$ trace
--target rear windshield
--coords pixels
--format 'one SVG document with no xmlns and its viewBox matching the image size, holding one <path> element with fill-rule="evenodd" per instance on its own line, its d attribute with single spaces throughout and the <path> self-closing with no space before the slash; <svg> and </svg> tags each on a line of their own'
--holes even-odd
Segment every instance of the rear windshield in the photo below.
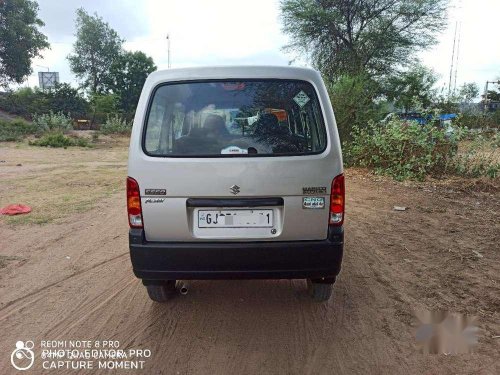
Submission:
<svg viewBox="0 0 500 375">
<path fill-rule="evenodd" d="M 243 81 L 209 81 L 160 85 L 156 90 L 148 113 L 143 142 L 144 151 L 151 156 L 188 156 L 193 157 L 302 155 L 322 152 L 326 146 L 326 130 L 315 90 L 310 83 L 302 81 L 276 80 L 247 80 Z"/>
</svg>

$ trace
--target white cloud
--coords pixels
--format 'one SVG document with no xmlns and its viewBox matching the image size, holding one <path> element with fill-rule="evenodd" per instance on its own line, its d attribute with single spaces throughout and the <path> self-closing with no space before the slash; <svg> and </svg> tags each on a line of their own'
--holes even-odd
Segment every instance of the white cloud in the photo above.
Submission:
<svg viewBox="0 0 500 375">
<path fill-rule="evenodd" d="M 229 61 L 254 61 L 253 56 L 268 54 L 276 57 L 276 63 L 286 63 L 286 58 L 280 51 L 281 46 L 285 43 L 285 39 L 280 30 L 278 1 L 255 0 L 251 2 L 245 1 L 224 0 L 214 1 L 191 0 L 182 3 L 175 1 L 160 2 L 156 1 L 148 1 L 144 3 L 151 27 L 149 36 L 129 41 L 125 46 L 130 49 L 141 49 L 152 56 L 159 67 L 167 67 L 167 46 L 166 35 L 170 34 L 171 44 L 172 67 L 178 67 L 190 65 L 225 64 Z"/>
</svg>

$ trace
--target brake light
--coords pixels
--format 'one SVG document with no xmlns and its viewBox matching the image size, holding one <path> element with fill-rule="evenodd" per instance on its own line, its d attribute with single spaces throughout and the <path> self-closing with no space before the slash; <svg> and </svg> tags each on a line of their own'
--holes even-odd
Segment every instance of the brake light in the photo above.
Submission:
<svg viewBox="0 0 500 375">
<path fill-rule="evenodd" d="M 329 224 L 333 226 L 342 226 L 344 219 L 345 197 L 345 192 L 344 175 L 340 174 L 334 178 L 331 188 L 330 201 L 330 213 Z"/>
<path fill-rule="evenodd" d="M 136 180 L 130 177 L 127 177 L 127 207 L 129 224 L 131 228 L 142 228 L 143 226 L 142 214 L 140 194 L 139 186 Z"/>
</svg>

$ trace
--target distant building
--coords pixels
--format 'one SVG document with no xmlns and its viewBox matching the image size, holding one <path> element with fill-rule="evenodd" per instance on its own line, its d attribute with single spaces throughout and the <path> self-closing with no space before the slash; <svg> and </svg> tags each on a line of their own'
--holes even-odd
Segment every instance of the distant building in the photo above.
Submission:
<svg viewBox="0 0 500 375">
<path fill-rule="evenodd" d="M 488 111 L 494 112 L 500 109 L 500 101 L 489 101 L 488 104 Z"/>
</svg>

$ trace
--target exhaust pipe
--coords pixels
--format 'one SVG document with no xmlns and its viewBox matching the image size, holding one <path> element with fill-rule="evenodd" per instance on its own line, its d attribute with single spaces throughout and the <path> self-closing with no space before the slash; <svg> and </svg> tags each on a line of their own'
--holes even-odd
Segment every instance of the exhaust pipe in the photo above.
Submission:
<svg viewBox="0 0 500 375">
<path fill-rule="evenodd" d="M 179 291 L 181 295 L 187 295 L 189 290 L 189 283 L 186 281 L 182 281 L 180 284 L 180 286 Z"/>
</svg>

